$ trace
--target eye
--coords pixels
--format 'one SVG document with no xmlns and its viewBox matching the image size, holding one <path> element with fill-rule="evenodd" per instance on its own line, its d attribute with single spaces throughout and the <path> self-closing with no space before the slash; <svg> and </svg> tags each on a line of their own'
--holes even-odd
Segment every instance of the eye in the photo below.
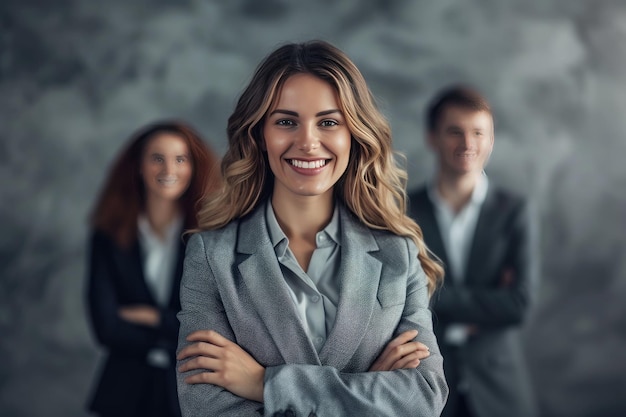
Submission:
<svg viewBox="0 0 626 417">
<path fill-rule="evenodd" d="M 152 161 L 159 163 L 163 162 L 163 157 L 158 155 L 154 155 L 152 159 L 154 160 Z"/>
<path fill-rule="evenodd" d="M 284 126 L 288 127 L 295 126 L 295 122 L 293 120 L 289 119 L 279 119 L 274 123 L 279 126 Z"/>
<path fill-rule="evenodd" d="M 326 119 L 321 122 L 320 125 L 324 127 L 330 127 L 339 125 L 340 124 L 336 121 L 331 119 Z"/>
<path fill-rule="evenodd" d="M 184 163 L 188 160 L 187 159 L 186 157 L 177 157 L 176 161 L 178 162 L 176 163 Z"/>
</svg>

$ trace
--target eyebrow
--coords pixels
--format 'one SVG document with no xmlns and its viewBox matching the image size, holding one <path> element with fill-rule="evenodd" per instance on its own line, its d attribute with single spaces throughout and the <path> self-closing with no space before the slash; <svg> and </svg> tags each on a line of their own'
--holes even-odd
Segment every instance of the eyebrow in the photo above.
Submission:
<svg viewBox="0 0 626 417">
<path fill-rule="evenodd" d="M 446 131 L 463 130 L 464 130 L 461 126 L 457 125 L 448 125 L 450 126 L 446 127 Z M 483 132 L 488 130 L 488 129 L 481 127 L 477 127 L 473 128 L 470 128 L 469 131 L 478 132 Z"/>
<path fill-rule="evenodd" d="M 155 157 L 153 156 L 165 157 L 165 155 L 161 153 L 157 152 L 154 152 L 149 155 Z M 189 157 L 189 154 L 185 153 L 186 154 L 175 155 L 175 157 Z"/>
<path fill-rule="evenodd" d="M 293 111 L 282 109 L 276 109 L 270 113 L 270 116 L 275 114 L 277 113 L 289 115 L 296 117 L 300 117 L 298 113 Z M 315 114 L 315 117 L 318 117 L 327 115 L 335 113 L 343 113 L 338 109 L 329 109 L 331 110 L 327 110 L 319 112 Z"/>
</svg>

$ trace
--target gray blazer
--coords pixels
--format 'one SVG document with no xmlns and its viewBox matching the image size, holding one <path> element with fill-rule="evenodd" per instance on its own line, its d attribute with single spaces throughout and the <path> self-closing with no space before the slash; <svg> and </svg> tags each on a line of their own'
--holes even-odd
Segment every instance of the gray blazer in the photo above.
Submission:
<svg viewBox="0 0 626 417">
<path fill-rule="evenodd" d="M 178 392 L 183 416 L 333 416 L 439 416 L 449 392 L 444 378 L 442 358 L 432 328 L 431 313 L 428 307 L 427 279 L 417 259 L 417 249 L 410 239 L 366 228 L 344 207 L 340 207 L 342 254 L 339 276 L 340 294 L 335 324 L 319 354 L 308 337 L 292 301 L 269 237 L 262 203 L 252 214 L 221 229 L 192 235 L 187 247 L 181 291 L 179 350 L 187 345 L 186 336 L 197 329 L 213 329 L 241 346 L 266 368 L 263 404 L 241 398 L 217 386 L 206 384 L 189 385 L 183 381 L 184 375 L 178 373 Z M 419 331 L 416 339 L 429 346 L 431 355 L 416 368 L 386 372 L 366 372 L 389 341 L 398 334 L 411 328 Z"/>
</svg>

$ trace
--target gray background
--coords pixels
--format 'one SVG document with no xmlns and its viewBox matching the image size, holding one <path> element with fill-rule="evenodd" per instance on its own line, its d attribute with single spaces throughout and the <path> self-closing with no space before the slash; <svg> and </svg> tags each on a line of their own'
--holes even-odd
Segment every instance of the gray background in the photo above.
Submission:
<svg viewBox="0 0 626 417">
<path fill-rule="evenodd" d="M 84 405 L 100 355 L 87 326 L 84 301 L 86 217 L 112 159 L 135 127 L 163 116 L 181 116 L 194 124 L 221 155 L 225 148 L 225 125 L 235 100 L 261 58 L 281 42 L 323 37 L 346 51 L 360 67 L 392 125 L 397 149 L 407 154 L 411 189 L 427 179 L 432 170 L 432 160 L 423 142 L 421 114 L 426 100 L 441 86 L 455 81 L 471 82 L 486 93 L 496 110 L 496 145 L 488 171 L 491 177 L 527 194 L 536 201 L 541 228 L 542 279 L 539 297 L 526 328 L 529 361 L 543 416 L 602 417 L 626 415 L 626 306 L 626 168 L 626 4 L 620 0 L 559 0 L 306 1 L 271 0 L 185 1 L 110 0 L 105 2 L 1 0 L 0 7 L 0 339 L 0 415 L 4 417 L 33 416 L 85 416 Z"/>
</svg>

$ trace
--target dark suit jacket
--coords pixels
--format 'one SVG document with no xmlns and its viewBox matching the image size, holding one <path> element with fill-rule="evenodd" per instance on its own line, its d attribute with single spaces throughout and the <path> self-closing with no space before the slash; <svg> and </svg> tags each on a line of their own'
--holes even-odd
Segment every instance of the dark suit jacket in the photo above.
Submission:
<svg viewBox="0 0 626 417">
<path fill-rule="evenodd" d="M 138 240 L 129 249 L 121 249 L 110 237 L 96 230 L 91 239 L 88 292 L 88 304 L 92 327 L 98 342 L 107 351 L 107 358 L 101 370 L 99 381 L 89 405 L 91 410 L 103 415 L 128 416 L 147 415 L 152 404 L 150 398 L 159 392 L 166 395 L 173 415 L 179 415 L 174 368 L 179 325 L 176 315 L 180 308 L 179 291 L 184 253 L 183 244 L 179 247 L 177 265 L 168 308 L 161 308 L 161 324 L 155 328 L 137 325 L 121 319 L 118 315 L 118 308 L 125 305 L 146 304 L 159 308 L 144 278 L 142 257 Z M 169 352 L 172 366 L 166 371 L 150 366 L 147 362 L 147 353 L 154 347 L 161 347 Z"/>
<path fill-rule="evenodd" d="M 336 320 L 319 354 L 308 336 L 293 302 L 269 237 L 263 203 L 253 213 L 220 229 L 194 234 L 188 243 L 181 289 L 182 310 L 179 314 L 181 325 L 179 343 L 181 349 L 189 344 L 185 337 L 197 329 L 212 329 L 237 343 L 266 368 L 263 404 L 238 397 L 215 385 L 206 384 L 188 385 L 180 372 L 178 383 L 181 408 L 185 417 L 200 416 L 238 417 L 258 416 L 263 405 L 265 415 L 382 417 L 387 416 L 438 416 L 445 402 L 447 391 L 442 362 L 432 328 L 432 317 L 428 305 L 427 278 L 417 258 L 417 248 L 410 239 L 365 227 L 344 207 L 340 207 L 341 259 L 337 278 L 340 288 Z M 417 339 L 430 347 L 431 354 L 414 369 L 403 369 L 387 372 L 366 372 L 388 342 L 400 333 L 411 329 L 418 329 Z"/>
<path fill-rule="evenodd" d="M 464 372 L 468 383 L 468 401 L 478 417 L 531 417 L 536 414 L 530 382 L 524 362 L 520 329 L 530 303 L 535 279 L 536 257 L 530 255 L 534 235 L 525 199 L 491 185 L 481 209 L 466 268 L 465 281 L 460 285 L 447 266 L 448 260 L 434 212 L 434 208 L 425 187 L 409 194 L 409 213 L 422 228 L 426 244 L 444 263 L 446 275 L 443 286 L 433 295 L 434 326 L 444 359 L 444 368 L 450 389 L 448 402 L 442 416 L 453 416 L 457 404 L 459 375 Z M 476 325 L 476 331 L 462 347 L 448 346 L 443 336 L 448 324 L 460 324 Z"/>
</svg>

